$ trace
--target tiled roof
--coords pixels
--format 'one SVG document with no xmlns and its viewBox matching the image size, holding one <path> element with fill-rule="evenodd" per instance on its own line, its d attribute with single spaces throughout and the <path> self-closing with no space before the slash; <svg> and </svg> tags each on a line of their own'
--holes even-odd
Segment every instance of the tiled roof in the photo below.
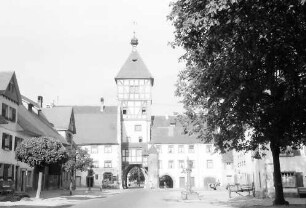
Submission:
<svg viewBox="0 0 306 208">
<path fill-rule="evenodd" d="M 120 79 L 151 79 L 153 84 L 154 79 L 144 63 L 138 52 L 135 50 L 134 52 L 133 50 L 124 64 L 121 68 L 119 72 L 115 78 L 115 80 Z"/>
<path fill-rule="evenodd" d="M 181 125 L 178 120 L 177 122 L 174 116 L 164 117 L 166 116 L 153 116 L 152 119 L 152 130 L 151 143 L 158 144 L 188 144 L 201 143 L 201 141 L 195 138 L 197 137 L 194 136 L 190 136 L 186 134 L 184 134 L 184 129 L 182 125 Z"/>
<path fill-rule="evenodd" d="M 0 124 L 8 124 L 8 123 L 4 117 L 0 115 Z"/>
<path fill-rule="evenodd" d="M 52 126 L 45 118 L 42 113 L 39 116 L 34 113 L 29 111 L 22 105 L 20 105 L 18 111 L 18 124 L 22 127 L 25 132 L 31 136 L 46 136 L 54 138 L 63 143 L 63 144 L 67 144 L 67 142 Z"/>
<path fill-rule="evenodd" d="M 48 108 L 43 108 L 42 111 L 44 115 L 45 115 L 49 122 L 51 122 L 57 130 L 68 130 L 69 128 L 70 123 L 73 111 L 72 107 L 66 106 L 54 106 L 56 107 Z"/>
<path fill-rule="evenodd" d="M 4 71 L 6 72 L 0 72 L 0 93 L 4 91 L 6 91 L 7 88 L 10 81 L 11 81 L 12 75 L 13 77 L 14 72 L 8 71 Z"/>
<path fill-rule="evenodd" d="M 18 104 L 21 104 L 21 100 L 22 101 L 18 85 L 16 77 L 15 72 L 9 71 L 4 71 L 0 72 L 0 95 L 6 96 L 7 97 L 14 101 Z M 9 84 L 11 81 L 13 82 L 15 87 L 13 91 L 9 91 L 8 88 Z"/>
<path fill-rule="evenodd" d="M 117 137 L 117 117 L 118 115 L 116 106 L 106 106 L 102 113 L 99 106 L 75 106 L 73 107 L 77 132 L 74 136 L 74 140 L 76 144 L 80 145 L 93 144 L 118 144 Z"/>
</svg>

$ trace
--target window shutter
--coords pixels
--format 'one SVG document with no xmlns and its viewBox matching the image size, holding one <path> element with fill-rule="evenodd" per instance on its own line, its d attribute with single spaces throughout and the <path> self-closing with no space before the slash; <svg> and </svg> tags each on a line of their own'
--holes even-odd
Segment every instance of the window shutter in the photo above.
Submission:
<svg viewBox="0 0 306 208">
<path fill-rule="evenodd" d="M 3 132 L 2 137 L 2 149 L 5 149 L 5 134 Z"/>
<path fill-rule="evenodd" d="M 12 150 L 12 135 L 10 135 L 9 138 L 9 149 Z"/>
<path fill-rule="evenodd" d="M 16 137 L 15 136 L 14 149 L 15 150 L 16 150 L 17 144 L 17 142 L 18 138 Z"/>
</svg>

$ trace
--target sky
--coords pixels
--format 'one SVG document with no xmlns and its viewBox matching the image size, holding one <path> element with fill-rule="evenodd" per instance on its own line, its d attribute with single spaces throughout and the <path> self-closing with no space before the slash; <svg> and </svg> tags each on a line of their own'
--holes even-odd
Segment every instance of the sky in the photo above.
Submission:
<svg viewBox="0 0 306 208">
<path fill-rule="evenodd" d="M 137 49 L 150 72 L 155 78 L 152 93 L 152 111 L 154 115 L 170 115 L 174 112 L 182 112 L 182 106 L 178 101 L 180 100 L 174 94 L 178 71 L 185 66 L 177 60 L 183 53 L 182 49 L 172 49 L 168 43 L 174 40 L 174 28 L 166 18 L 170 11 L 170 0 L 113 0 L 109 1 L 103 0 L 0 0 L 0 71 L 15 71 L 21 93 L 36 102 L 38 95 L 43 95 L 45 104 L 53 102 L 57 105 L 100 105 L 100 98 L 104 97 L 105 105 L 117 105 L 115 77 L 132 50 L 130 43 L 134 30 L 139 41 Z"/>
</svg>

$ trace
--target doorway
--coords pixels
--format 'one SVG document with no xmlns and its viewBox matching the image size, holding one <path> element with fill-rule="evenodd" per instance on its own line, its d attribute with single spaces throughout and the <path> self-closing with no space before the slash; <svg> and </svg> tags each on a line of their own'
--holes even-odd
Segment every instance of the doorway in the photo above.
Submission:
<svg viewBox="0 0 306 208">
<path fill-rule="evenodd" d="M 160 177 L 159 182 L 159 187 L 162 188 L 173 188 L 173 179 L 168 175 L 164 175 Z"/>
</svg>

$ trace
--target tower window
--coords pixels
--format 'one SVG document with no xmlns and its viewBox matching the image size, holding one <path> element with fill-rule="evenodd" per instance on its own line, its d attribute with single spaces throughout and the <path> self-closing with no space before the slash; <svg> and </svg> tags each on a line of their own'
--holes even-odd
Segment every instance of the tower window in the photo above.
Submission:
<svg viewBox="0 0 306 208">
<path fill-rule="evenodd" d="M 127 113 L 127 109 L 125 108 L 124 107 L 122 111 L 123 115 L 126 115 Z"/>
<path fill-rule="evenodd" d="M 145 115 L 146 113 L 146 108 L 144 106 L 142 109 L 142 115 Z"/>
<path fill-rule="evenodd" d="M 139 142 L 140 144 L 143 140 L 143 137 L 141 135 L 139 138 Z"/>
<path fill-rule="evenodd" d="M 132 93 L 139 93 L 139 86 L 137 86 L 133 85 L 135 86 L 130 86 L 129 88 L 129 92 Z"/>
</svg>

